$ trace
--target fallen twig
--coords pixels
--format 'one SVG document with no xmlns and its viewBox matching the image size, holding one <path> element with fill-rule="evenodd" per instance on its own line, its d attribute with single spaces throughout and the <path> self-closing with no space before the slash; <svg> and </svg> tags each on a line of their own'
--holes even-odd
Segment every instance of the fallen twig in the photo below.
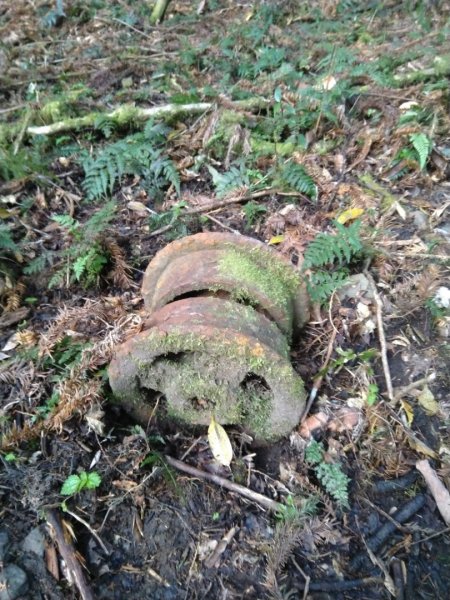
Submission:
<svg viewBox="0 0 450 600">
<path fill-rule="evenodd" d="M 175 215 L 168 224 L 150 233 L 148 237 L 154 237 L 168 231 L 173 228 L 180 217 L 206 213 L 225 207 L 229 205 L 248 201 L 257 198 L 263 197 L 272 194 L 276 194 L 280 193 L 276 189 L 270 188 L 266 188 L 266 189 L 253 192 L 243 195 L 234 196 L 203 205 L 186 209 Z M 234 232 L 237 234 L 240 232 Z"/>
<path fill-rule="evenodd" d="M 71 511 L 66 508 L 65 511 L 68 514 L 78 521 L 88 529 L 95 538 L 99 544 L 106 555 L 109 555 L 110 553 L 98 534 L 96 532 L 87 522 L 75 513 Z"/>
<path fill-rule="evenodd" d="M 446 524 L 450 526 L 450 494 L 429 463 L 429 461 L 425 459 L 426 460 L 420 460 L 416 462 L 416 468 L 422 475 L 436 503 L 438 509 Z"/>
<path fill-rule="evenodd" d="M 384 331 L 382 310 L 383 306 L 381 299 L 376 288 L 376 285 L 370 273 L 366 269 L 365 274 L 368 280 L 374 300 L 375 300 L 376 310 L 377 328 L 383 369 L 388 397 L 391 403 L 395 402 L 392 382 L 387 355 L 387 351 L 386 340 Z"/>
<path fill-rule="evenodd" d="M 219 562 L 220 557 L 226 549 L 228 545 L 231 541 L 238 530 L 236 527 L 232 527 L 225 535 L 222 539 L 218 544 L 210 556 L 206 558 L 204 562 L 205 566 L 209 568 L 217 567 Z"/>
<path fill-rule="evenodd" d="M 319 390 L 323 381 L 324 375 L 320 375 L 315 381 L 310 393 L 309 397 L 300 421 L 300 425 L 304 422 L 308 414 L 310 409 L 316 398 Z M 334 328 L 328 345 L 326 357 L 321 369 L 322 373 L 327 367 L 332 355 L 335 340 L 338 332 L 336 328 Z"/>
<path fill-rule="evenodd" d="M 259 504 L 265 508 L 277 512 L 284 510 L 284 505 L 252 490 L 241 485 L 230 481 L 224 478 L 198 469 L 165 454 L 164 459 L 168 464 L 177 469 L 190 475 L 218 485 L 249 499 Z"/>
<path fill-rule="evenodd" d="M 101 117 L 115 121 L 123 125 L 133 121 L 146 121 L 153 118 L 157 119 L 160 118 L 169 119 L 188 114 L 197 114 L 205 112 L 217 106 L 217 103 L 207 102 L 199 102 L 201 103 L 181 104 L 169 104 L 147 108 L 143 108 L 126 105 L 120 106 L 114 110 L 108 113 L 94 112 L 81 117 L 70 118 L 47 125 L 41 126 L 31 126 L 26 129 L 27 133 L 31 135 L 51 135 L 57 133 L 81 129 L 94 126 L 96 121 Z M 238 111 L 264 108 L 268 105 L 268 101 L 263 98 L 253 98 L 248 100 L 228 102 L 227 108 Z"/>
<path fill-rule="evenodd" d="M 401 387 L 394 390 L 394 398 L 396 401 L 400 399 L 408 394 L 412 391 L 429 383 L 436 379 L 436 374 L 432 373 L 426 377 L 422 378 L 411 383 L 406 386 Z"/>
<path fill-rule="evenodd" d="M 82 600 L 95 600 L 86 580 L 81 566 L 76 557 L 76 553 L 72 544 L 66 540 L 64 533 L 62 524 L 58 513 L 52 509 L 46 510 L 46 519 L 53 529 L 55 539 L 60 553 L 66 565 L 67 570 L 78 589 Z"/>
</svg>

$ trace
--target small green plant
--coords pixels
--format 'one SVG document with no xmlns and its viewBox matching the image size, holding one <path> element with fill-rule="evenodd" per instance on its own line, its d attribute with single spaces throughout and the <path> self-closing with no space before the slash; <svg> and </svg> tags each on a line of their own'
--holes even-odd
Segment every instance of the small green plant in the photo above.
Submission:
<svg viewBox="0 0 450 600">
<path fill-rule="evenodd" d="M 249 229 L 254 225 L 257 220 L 259 216 L 267 212 L 267 207 L 264 206 L 254 201 L 248 201 L 242 208 L 245 216 L 246 224 L 246 228 Z"/>
<path fill-rule="evenodd" d="M 281 505 L 279 509 L 276 513 L 275 516 L 277 520 L 285 522 L 288 521 L 293 521 L 299 517 L 300 513 L 298 508 L 295 503 L 294 497 L 292 495 L 288 495 L 284 504 Z"/>
<path fill-rule="evenodd" d="M 4 453 L 3 458 L 4 460 L 9 463 L 14 463 L 18 461 L 18 458 L 16 454 L 12 452 L 9 452 L 5 454 Z"/>
<path fill-rule="evenodd" d="M 368 406 L 373 406 L 376 402 L 378 398 L 379 393 L 379 389 L 377 385 L 372 383 L 370 383 L 367 390 L 366 401 Z"/>
<path fill-rule="evenodd" d="M 432 148 L 432 141 L 423 133 L 414 133 L 409 136 L 410 142 L 416 153 L 420 169 L 423 170 L 425 167 L 430 153 Z"/>
<path fill-rule="evenodd" d="M 303 273 L 309 272 L 307 283 L 308 291 L 313 302 L 325 303 L 333 292 L 344 284 L 348 276 L 347 265 L 356 257 L 362 253 L 363 247 L 360 237 L 360 221 L 356 221 L 347 227 L 335 221 L 335 233 L 319 233 L 313 241 L 306 248 L 302 269 Z M 329 270 L 323 270 L 324 266 L 328 266 Z"/>
<path fill-rule="evenodd" d="M 213 183 L 216 193 L 219 198 L 223 197 L 235 190 L 242 188 L 250 188 L 250 181 L 248 173 L 243 162 L 242 162 L 237 165 L 231 165 L 229 171 L 222 173 L 218 172 L 214 167 L 210 166 L 207 167 L 212 177 Z"/>
<path fill-rule="evenodd" d="M 87 287 L 96 283 L 109 258 L 108 253 L 103 244 L 103 234 L 114 216 L 116 208 L 115 202 L 108 202 L 103 208 L 99 210 L 83 224 L 69 215 L 58 215 L 53 218 L 68 234 L 71 239 L 67 248 L 62 251 L 60 257 L 66 264 L 56 272 L 49 282 L 49 287 L 61 286 L 65 281 L 69 283 L 81 282 Z"/>
<path fill-rule="evenodd" d="M 349 504 L 348 491 L 349 478 L 344 473 L 340 464 L 336 463 L 325 463 L 324 458 L 325 451 L 322 443 L 312 440 L 306 448 L 305 453 L 305 460 L 312 466 L 317 477 L 327 493 L 343 508 L 348 508 Z"/>
<path fill-rule="evenodd" d="M 93 471 L 90 472 L 82 471 L 78 474 L 73 474 L 67 477 L 62 486 L 60 492 L 61 495 L 66 496 L 72 496 L 86 489 L 94 489 L 100 486 L 101 482 L 101 477 L 97 472 Z"/>
</svg>

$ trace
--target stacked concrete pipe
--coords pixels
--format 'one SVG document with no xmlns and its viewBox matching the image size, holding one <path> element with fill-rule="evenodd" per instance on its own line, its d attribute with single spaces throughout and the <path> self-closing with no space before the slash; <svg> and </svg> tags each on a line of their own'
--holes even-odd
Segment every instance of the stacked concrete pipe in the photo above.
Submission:
<svg viewBox="0 0 450 600">
<path fill-rule="evenodd" d="M 109 368 L 109 381 L 116 399 L 140 424 L 147 425 L 159 397 L 166 417 L 188 425 L 208 425 L 212 414 L 221 425 L 238 425 L 260 442 L 276 441 L 291 431 L 298 422 L 305 404 L 305 394 L 302 380 L 291 366 L 289 358 L 291 339 L 308 318 L 308 300 L 305 290 L 292 266 L 277 253 L 259 241 L 247 237 L 224 233 L 202 233 L 178 240 L 168 245 L 150 262 L 144 276 L 142 290 L 145 306 L 149 313 L 145 330 L 118 346 Z"/>
</svg>

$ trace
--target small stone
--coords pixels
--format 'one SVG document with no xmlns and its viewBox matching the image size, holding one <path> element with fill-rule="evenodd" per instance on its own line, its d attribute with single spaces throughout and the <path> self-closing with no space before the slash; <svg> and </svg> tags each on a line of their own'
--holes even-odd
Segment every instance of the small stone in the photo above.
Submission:
<svg viewBox="0 0 450 600">
<path fill-rule="evenodd" d="M 43 533 L 40 527 L 36 527 L 30 531 L 24 540 L 22 544 L 22 550 L 25 552 L 30 552 L 39 556 L 40 557 L 44 557 L 45 547 L 45 538 Z"/>
<path fill-rule="evenodd" d="M 8 564 L 0 573 L 0 600 L 14 600 L 25 593 L 28 589 L 28 585 L 26 573 L 19 567 L 13 564 Z"/>
<path fill-rule="evenodd" d="M 426 230 L 429 228 L 429 224 L 428 217 L 425 213 L 422 212 L 417 210 L 412 213 L 413 214 L 414 224 L 417 230 L 422 231 L 422 230 Z"/>
</svg>

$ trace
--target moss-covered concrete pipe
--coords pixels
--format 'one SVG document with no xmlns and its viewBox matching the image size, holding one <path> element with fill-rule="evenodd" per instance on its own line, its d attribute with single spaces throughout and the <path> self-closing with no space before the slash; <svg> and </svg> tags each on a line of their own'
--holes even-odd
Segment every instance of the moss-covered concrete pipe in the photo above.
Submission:
<svg viewBox="0 0 450 600">
<path fill-rule="evenodd" d="M 183 423 L 208 425 L 213 413 L 218 423 L 240 425 L 258 441 L 264 442 L 277 440 L 290 432 L 297 423 L 305 405 L 303 382 L 293 369 L 289 361 L 289 349 L 285 337 L 274 323 L 251 307 L 228 300 L 212 297 L 195 297 L 176 301 L 160 309 L 149 317 L 145 330 L 119 346 L 109 368 L 110 383 L 116 399 L 139 422 L 146 426 L 158 399 L 163 397 L 167 416 Z"/>
<path fill-rule="evenodd" d="M 142 291 L 146 308 L 151 312 L 178 298 L 197 292 L 226 292 L 234 300 L 247 302 L 265 314 L 276 323 L 283 333 L 290 339 L 294 330 L 300 328 L 308 320 L 308 299 L 304 285 L 290 263 L 277 253 L 259 241 L 243 236 L 225 233 L 208 232 L 186 237 L 170 244 L 160 251 L 150 263 L 144 275 Z"/>
</svg>

